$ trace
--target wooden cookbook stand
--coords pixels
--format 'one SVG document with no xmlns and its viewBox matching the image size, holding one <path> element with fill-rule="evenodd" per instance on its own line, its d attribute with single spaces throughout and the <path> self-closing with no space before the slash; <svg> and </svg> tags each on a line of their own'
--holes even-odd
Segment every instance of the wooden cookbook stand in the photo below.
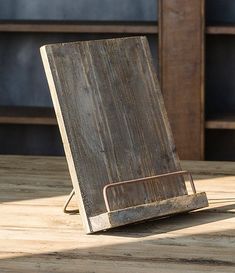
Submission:
<svg viewBox="0 0 235 273">
<path fill-rule="evenodd" d="M 41 53 L 59 126 L 64 146 L 75 193 L 86 232 L 90 233 L 144 220 L 189 211 L 208 206 L 208 202 L 205 193 L 196 193 L 191 175 L 187 172 L 181 170 L 158 82 L 152 61 L 148 43 L 145 37 L 126 38 L 48 45 L 41 47 Z M 188 193 L 185 180 L 188 175 L 192 188 L 192 194 Z"/>
</svg>

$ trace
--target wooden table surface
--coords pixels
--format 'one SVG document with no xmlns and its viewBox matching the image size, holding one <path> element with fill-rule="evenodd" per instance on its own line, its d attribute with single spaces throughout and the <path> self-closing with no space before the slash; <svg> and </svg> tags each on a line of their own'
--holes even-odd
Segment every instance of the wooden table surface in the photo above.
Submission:
<svg viewBox="0 0 235 273">
<path fill-rule="evenodd" d="M 64 215 L 61 208 L 72 188 L 65 158 L 44 157 L 0 156 L 0 273 L 19 272 L 29 273 L 72 272 L 92 273 L 97 272 L 139 273 L 184 272 L 235 272 L 235 163 L 215 162 L 182 162 L 183 169 L 191 170 L 198 191 L 207 191 L 210 207 L 196 212 L 115 229 L 111 231 L 90 235 L 84 235 L 80 215 Z"/>
</svg>

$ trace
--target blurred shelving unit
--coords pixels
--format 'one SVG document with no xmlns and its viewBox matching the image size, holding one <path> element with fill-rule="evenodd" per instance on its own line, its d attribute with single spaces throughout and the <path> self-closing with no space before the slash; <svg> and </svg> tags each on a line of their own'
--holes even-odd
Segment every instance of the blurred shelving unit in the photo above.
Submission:
<svg viewBox="0 0 235 273">
<path fill-rule="evenodd" d="M 135 22 L 137 23 L 119 22 L 114 23 L 112 22 L 106 22 L 102 23 L 98 22 L 70 22 L 66 23 L 62 22 L 50 22 L 40 21 L 31 23 L 26 21 L 24 22 L 7 22 L 3 21 L 5 22 L 0 22 L 0 32 L 38 32 L 43 33 L 47 32 L 52 33 L 101 33 L 105 34 L 105 33 L 138 34 L 158 34 L 158 28 L 156 24 L 150 23 L 141 23 Z"/>
<path fill-rule="evenodd" d="M 235 130 L 235 103 L 234 106 L 234 111 L 231 111 L 231 113 L 220 113 L 222 114 L 217 113 L 213 113 L 212 116 L 211 116 L 206 119 L 205 126 L 206 129 L 212 129 L 219 130 L 217 129 L 231 130 Z M 219 38 L 222 34 L 224 36 L 235 35 L 235 24 L 223 24 L 221 23 L 217 25 L 210 25 L 206 27 L 206 35 L 217 35 Z M 210 100 L 210 98 L 207 99 Z"/>
<path fill-rule="evenodd" d="M 210 117 L 207 119 L 205 125 L 206 129 L 228 129 L 235 130 L 235 103 L 234 106 L 234 111 L 230 113 L 220 113 L 222 114 L 215 113 Z M 208 26 L 206 28 L 206 34 L 209 35 L 216 35 L 219 37 L 222 35 L 230 36 L 231 35 L 235 35 L 235 24 L 225 24 L 219 23 L 221 24 Z"/>
<path fill-rule="evenodd" d="M 235 160 L 235 49 L 235 0 L 202 0 L 198 1 L 190 0 L 160 0 L 159 17 L 160 65 L 161 83 L 166 106 L 176 142 L 180 157 L 184 159 Z"/>
<path fill-rule="evenodd" d="M 0 124 L 27 124 L 48 125 L 57 125 L 57 123 L 55 115 L 53 108 L 47 107 L 27 107 L 1 106 L 0 109 Z"/>
<path fill-rule="evenodd" d="M 63 155 L 63 149 L 39 53 L 39 47 L 44 44 L 85 40 L 101 39 L 139 35 L 147 35 L 155 64 L 157 69 L 168 114 L 172 127 L 177 149 L 181 159 L 235 160 L 235 83 L 235 18 L 235 0 L 230 0 L 181 0 L 136 0 L 132 10 L 125 5 L 133 5 L 133 0 L 120 0 L 118 8 L 112 4 L 113 12 L 109 13 L 107 7 L 100 8 L 101 2 L 80 0 L 71 0 L 70 4 L 56 0 L 38 2 L 33 12 L 26 7 L 20 6 L 21 0 L 16 0 L 17 4 L 14 11 L 4 8 L 0 8 L 0 125 L 2 129 L 0 133 L 0 153 L 5 153 Z M 104 8 L 105 20 L 101 20 L 97 17 L 93 18 L 89 10 L 99 11 Z M 46 4 L 50 6 L 62 4 L 62 11 L 45 9 Z M 88 4 L 90 9 L 74 8 L 79 3 Z M 134 16 L 135 12 L 144 16 L 139 20 Z M 2 2 L 3 7 L 9 5 L 8 1 Z M 90 5 L 95 2 L 96 10 Z M 31 3 L 30 8 L 36 4 L 27 0 Z M 146 5 L 150 6 L 145 10 Z M 109 2 L 116 3 L 115 0 Z"/>
<path fill-rule="evenodd" d="M 179 1 L 175 0 L 159 0 L 159 39 L 160 69 L 161 87 L 169 119 L 172 129 L 180 159 L 200 160 L 204 158 L 204 1 L 184 0 Z"/>
<path fill-rule="evenodd" d="M 235 35 L 235 25 L 228 25 L 224 24 L 226 25 L 221 25 L 207 26 L 206 29 L 206 34 L 223 35 Z"/>
<path fill-rule="evenodd" d="M 2 21 L 4 22 L 0 22 L 0 32 L 21 33 L 84 33 L 105 35 L 106 34 L 118 34 L 145 35 L 152 34 L 156 35 L 158 32 L 158 28 L 156 24 L 150 23 L 129 23 L 125 22 L 119 23 L 107 22 L 103 23 L 97 22 L 83 22 L 79 23 L 73 22 L 64 23 L 60 22 L 46 22 L 40 21 L 31 23 L 26 21 L 22 22 Z M 0 106 L 0 124 L 28 124 L 51 125 L 57 125 L 54 113 L 52 108 L 46 107 L 8 106 Z"/>
<path fill-rule="evenodd" d="M 2 144 L 0 148 L 0 153 L 6 153 L 54 155 L 63 155 L 63 148 L 51 100 L 39 53 L 39 47 L 43 44 L 84 40 L 100 39 L 140 35 L 146 35 L 150 42 L 150 46 L 153 52 L 155 65 L 158 66 L 157 55 L 157 39 L 158 29 L 156 15 L 157 15 L 156 0 L 152 0 L 147 3 L 142 0 L 137 0 L 134 6 L 132 1 L 120 1 L 117 7 L 116 1 L 104 2 L 105 6 L 100 2 L 92 1 L 72 1 L 68 3 L 53 0 L 49 3 L 44 1 L 24 6 L 27 0 L 23 2 L 18 0 L 14 4 L 5 2 L 0 2 L 0 56 L 1 60 L 0 75 L 0 129 L 0 140 Z M 145 7 L 151 4 L 155 9 Z M 132 5 L 132 10 L 128 7 Z"/>
<path fill-rule="evenodd" d="M 206 87 L 205 92 L 205 158 L 209 160 L 235 160 L 235 74 L 235 1 L 231 0 L 224 1 L 220 0 L 206 0 L 206 15 L 205 19 L 206 27 L 205 31 L 206 39 L 206 48 L 205 69 L 206 73 L 205 84 Z"/>
<path fill-rule="evenodd" d="M 217 117 L 211 118 L 206 121 L 205 125 L 206 129 L 228 129 L 235 130 L 235 116 L 234 116 L 230 114 L 226 115 L 220 115 Z"/>
</svg>

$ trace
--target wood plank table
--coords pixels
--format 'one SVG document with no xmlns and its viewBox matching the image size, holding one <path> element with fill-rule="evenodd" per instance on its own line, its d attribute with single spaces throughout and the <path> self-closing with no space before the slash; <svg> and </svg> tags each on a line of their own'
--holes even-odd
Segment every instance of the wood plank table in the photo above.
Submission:
<svg viewBox="0 0 235 273">
<path fill-rule="evenodd" d="M 91 235 L 84 235 L 79 215 L 63 215 L 62 208 L 63 204 L 72 188 L 65 159 L 56 157 L 0 156 L 0 273 L 19 272 L 29 273 L 72 272 L 92 273 L 97 272 L 139 273 L 166 272 L 235 272 L 235 163 L 209 162 L 182 162 L 182 166 L 193 173 L 198 191 L 207 191 L 210 207 L 199 211 L 164 219 L 124 227 Z"/>
</svg>

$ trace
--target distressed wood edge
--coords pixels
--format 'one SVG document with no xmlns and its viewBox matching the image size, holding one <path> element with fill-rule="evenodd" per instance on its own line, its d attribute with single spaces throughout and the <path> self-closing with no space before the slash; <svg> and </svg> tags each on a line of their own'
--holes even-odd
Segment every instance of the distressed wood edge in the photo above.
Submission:
<svg viewBox="0 0 235 273">
<path fill-rule="evenodd" d="M 62 112 L 60 106 L 59 100 L 57 94 L 55 84 L 51 70 L 47 54 L 47 50 L 48 46 L 44 46 L 40 47 L 40 51 L 42 60 L 43 62 L 45 73 L 46 74 L 49 87 L 55 111 L 55 112 L 59 127 L 66 157 L 69 170 L 74 190 L 75 190 L 75 197 L 77 201 L 79 207 L 79 211 L 83 221 L 82 221 L 85 231 L 88 233 L 92 231 L 89 223 L 88 219 L 82 199 L 82 195 L 79 187 L 79 183 L 74 162 L 67 135 L 64 121 Z"/>
<path fill-rule="evenodd" d="M 151 203 L 114 211 L 105 213 L 89 218 L 92 228 L 93 232 L 95 232 L 112 228 L 129 224 L 142 221 L 171 215 L 176 214 L 187 212 L 209 206 L 206 194 L 206 192 L 196 193 L 196 194 L 180 196 L 164 200 Z"/>
</svg>

